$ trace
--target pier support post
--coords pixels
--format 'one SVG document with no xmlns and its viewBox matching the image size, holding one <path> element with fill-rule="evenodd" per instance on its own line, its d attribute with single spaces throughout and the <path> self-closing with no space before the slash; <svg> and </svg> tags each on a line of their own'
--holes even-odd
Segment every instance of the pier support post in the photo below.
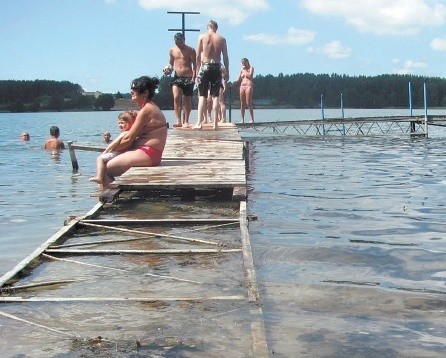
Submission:
<svg viewBox="0 0 446 358">
<path fill-rule="evenodd" d="M 72 146 L 73 142 L 72 141 L 68 141 L 67 143 L 68 145 L 70 156 L 70 158 L 72 163 L 72 167 L 74 171 L 77 171 L 79 168 L 78 162 L 76 156 L 74 149 Z"/>
</svg>

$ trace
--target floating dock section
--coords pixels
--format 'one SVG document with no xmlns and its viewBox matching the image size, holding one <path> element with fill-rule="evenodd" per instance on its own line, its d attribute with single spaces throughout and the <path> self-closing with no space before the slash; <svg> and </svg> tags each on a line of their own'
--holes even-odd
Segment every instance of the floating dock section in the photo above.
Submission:
<svg viewBox="0 0 446 358">
<path fill-rule="evenodd" d="M 84 216 L 72 218 L 51 238 L 0 279 L 1 294 L 0 325 L 2 340 L 0 347 L 14 355 L 34 356 L 71 354 L 83 356 L 179 356 L 184 357 L 237 356 L 268 357 L 268 351 L 248 229 L 249 221 L 256 218 L 247 213 L 246 148 L 234 125 L 228 124 L 216 131 L 204 127 L 202 131 L 176 130 L 170 131 L 162 165 L 152 168 L 133 168 L 115 181 L 117 188 L 104 194 L 100 203 Z"/>
</svg>

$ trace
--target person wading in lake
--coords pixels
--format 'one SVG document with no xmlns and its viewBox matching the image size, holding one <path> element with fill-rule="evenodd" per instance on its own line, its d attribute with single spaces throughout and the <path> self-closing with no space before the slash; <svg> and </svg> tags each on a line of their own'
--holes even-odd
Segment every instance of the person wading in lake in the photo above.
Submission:
<svg viewBox="0 0 446 358">
<path fill-rule="evenodd" d="M 126 151 L 107 162 L 103 183 L 104 189 L 109 188 L 115 177 L 121 175 L 132 167 L 145 167 L 156 166 L 160 164 L 162 155 L 167 139 L 167 124 L 165 116 L 157 105 L 153 101 L 154 94 L 159 84 L 159 79 L 143 76 L 134 80 L 131 84 L 131 98 L 140 108 L 132 126 L 122 138 L 120 143 L 114 150 L 119 152 Z"/>
<path fill-rule="evenodd" d="M 218 25 L 215 21 L 210 20 L 207 26 L 207 32 L 199 36 L 197 50 L 197 67 L 200 67 L 197 78 L 199 95 L 198 110 L 198 117 L 197 122 L 194 128 L 201 129 L 201 123 L 203 119 L 203 115 L 206 110 L 206 101 L 209 89 L 212 97 L 213 118 L 218 118 L 218 114 L 219 106 L 218 102 L 220 89 L 222 85 L 221 62 L 221 57 L 223 57 L 223 62 L 226 69 L 226 75 L 225 80 L 229 81 L 229 62 L 226 39 L 217 33 Z M 218 121 L 214 119 L 213 126 L 214 130 L 218 128 Z"/>
<path fill-rule="evenodd" d="M 45 141 L 44 145 L 44 149 L 51 150 L 55 150 L 64 149 L 65 147 L 64 142 L 59 139 L 60 133 L 60 129 L 56 126 L 51 126 L 50 129 L 50 138 Z"/>
<path fill-rule="evenodd" d="M 183 97 L 184 95 L 184 124 L 188 125 L 191 111 L 191 107 L 196 71 L 196 54 L 195 49 L 186 45 L 184 35 L 179 32 L 174 36 L 175 46 L 170 49 L 169 56 L 169 62 L 174 71 L 174 77 L 171 83 L 172 91 L 174 99 L 174 108 L 176 119 L 176 123 L 172 126 L 177 127 L 182 127 L 182 117 Z M 171 67 L 163 71 L 165 75 L 170 75 Z"/>
</svg>

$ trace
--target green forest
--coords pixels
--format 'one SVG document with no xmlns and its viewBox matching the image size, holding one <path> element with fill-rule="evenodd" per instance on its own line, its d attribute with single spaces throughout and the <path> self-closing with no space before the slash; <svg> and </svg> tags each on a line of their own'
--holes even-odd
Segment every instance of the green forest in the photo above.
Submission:
<svg viewBox="0 0 446 358">
<path fill-rule="evenodd" d="M 446 80 L 438 77 L 426 77 L 406 75 L 355 76 L 302 73 L 289 75 L 257 75 L 254 79 L 254 103 L 256 108 L 320 108 L 322 99 L 325 108 L 339 108 L 342 100 L 344 108 L 409 108 L 409 82 L 411 90 L 412 104 L 413 108 L 424 108 L 424 82 L 427 89 L 426 94 L 428 107 L 446 107 Z M 129 93 L 104 94 L 94 95 L 86 94 L 80 85 L 64 81 L 60 82 L 47 80 L 24 81 L 12 80 L 2 80 L 0 84 L 0 111 L 7 112 L 66 111 L 73 111 L 112 110 L 117 98 L 130 98 Z M 164 76 L 160 77 L 160 87 L 154 101 L 163 109 L 173 109 L 173 102 L 170 85 L 171 77 Z M 226 96 L 226 102 L 238 108 L 238 87 L 234 85 Z M 196 109 L 197 99 L 194 95 L 194 104 Z"/>
</svg>

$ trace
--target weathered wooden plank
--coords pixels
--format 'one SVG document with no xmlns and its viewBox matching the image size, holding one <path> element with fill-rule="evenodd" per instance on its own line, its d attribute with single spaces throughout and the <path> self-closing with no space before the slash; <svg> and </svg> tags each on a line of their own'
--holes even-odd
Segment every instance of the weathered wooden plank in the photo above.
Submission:
<svg viewBox="0 0 446 358">
<path fill-rule="evenodd" d="M 135 230 L 117 227 L 115 226 L 110 226 L 102 225 L 80 221 L 79 224 L 82 225 L 99 228 L 118 231 L 152 237 L 168 239 L 182 241 L 186 242 L 203 244 L 219 246 L 219 243 L 207 240 L 198 239 L 182 237 L 177 235 L 173 235 L 158 233 L 149 232 L 140 230 Z"/>
<path fill-rule="evenodd" d="M 229 218 L 211 218 L 207 219 L 197 218 L 190 218 L 186 219 L 176 218 L 174 219 L 89 219 L 81 220 L 81 223 L 103 224 L 124 225 L 164 225 L 179 224 L 183 225 L 187 224 L 191 225 L 202 224 L 225 223 L 238 223 L 240 219 L 236 218 L 233 219 Z"/>
<path fill-rule="evenodd" d="M 5 303 L 9 303 L 44 302 L 147 302 L 166 301 L 170 302 L 179 301 L 214 301 L 212 300 L 221 301 L 234 301 L 245 300 L 246 297 L 239 295 L 233 295 L 231 296 L 208 296 L 186 297 L 33 297 L 25 298 L 17 296 L 4 297 L 0 297 L 0 302 Z"/>
<path fill-rule="evenodd" d="M 106 190 L 99 195 L 99 201 L 102 203 L 110 203 L 116 200 L 121 192 L 121 189 L 117 188 L 112 188 Z"/>
<path fill-rule="evenodd" d="M 243 251 L 240 249 L 174 249 L 145 250 L 128 250 L 124 249 L 116 250 L 99 250 L 101 249 L 93 250 L 67 249 L 48 249 L 44 252 L 51 254 L 79 255 L 120 255 L 124 254 L 145 255 L 166 255 L 209 254 L 232 253 L 237 253 Z"/>
<path fill-rule="evenodd" d="M 233 201 L 237 201 L 246 200 L 247 194 L 247 190 L 246 186 L 235 186 L 233 190 L 232 199 Z"/>
<path fill-rule="evenodd" d="M 157 167 L 133 167 L 113 182 L 122 189 L 159 187 L 160 188 L 231 188 L 235 186 L 246 186 L 245 164 L 243 160 L 233 160 L 229 162 L 224 160 L 202 161 L 191 161 L 167 160 Z"/>
<path fill-rule="evenodd" d="M 249 235 L 248 226 L 247 208 L 246 201 L 240 201 L 240 226 L 243 251 L 243 261 L 247 279 L 248 300 L 256 303 L 260 303 L 260 297 L 256 277 Z M 259 305 L 252 309 L 251 313 L 253 317 L 253 321 L 251 325 L 251 330 L 253 350 L 255 354 L 255 357 L 269 357 L 268 349 L 263 318 L 263 314 L 261 306 Z"/>
</svg>

